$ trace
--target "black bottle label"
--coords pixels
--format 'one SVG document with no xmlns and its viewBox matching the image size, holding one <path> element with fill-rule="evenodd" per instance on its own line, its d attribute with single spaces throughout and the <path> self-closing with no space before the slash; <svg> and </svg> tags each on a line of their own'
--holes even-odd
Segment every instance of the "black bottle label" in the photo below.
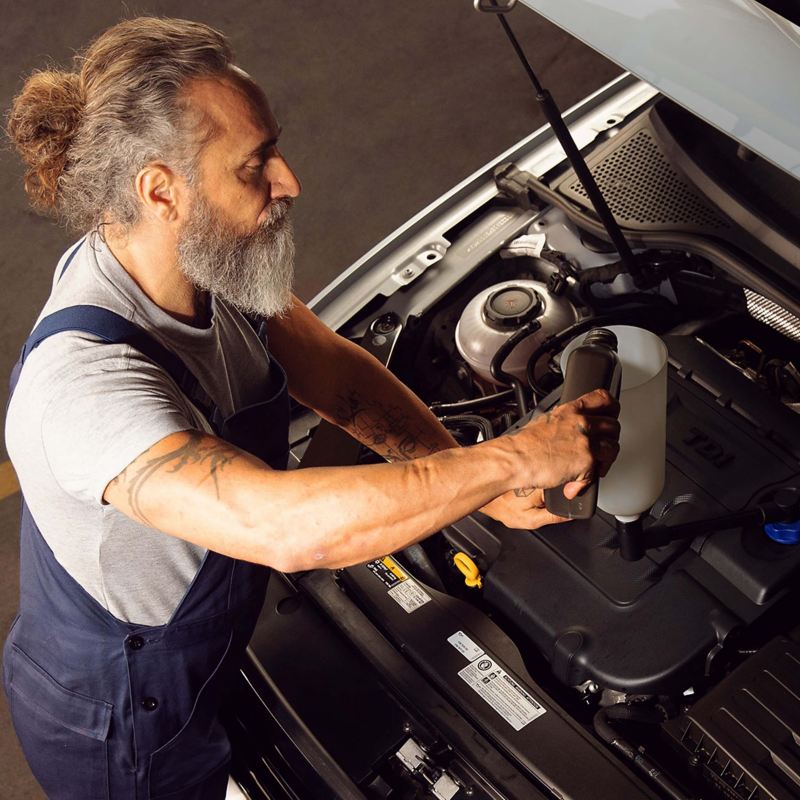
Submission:
<svg viewBox="0 0 800 800">
<path fill-rule="evenodd" d="M 604 329 L 597 329 L 588 333 L 584 343 L 571 352 L 567 365 L 560 404 L 574 400 L 589 392 L 602 388 L 618 397 L 621 379 L 621 367 L 616 351 L 616 339 L 611 332 Z M 598 489 L 598 479 L 594 479 L 575 499 L 569 500 L 563 494 L 563 486 L 546 489 L 544 495 L 546 508 L 553 514 L 572 519 L 587 519 L 593 516 L 596 510 Z"/>
</svg>

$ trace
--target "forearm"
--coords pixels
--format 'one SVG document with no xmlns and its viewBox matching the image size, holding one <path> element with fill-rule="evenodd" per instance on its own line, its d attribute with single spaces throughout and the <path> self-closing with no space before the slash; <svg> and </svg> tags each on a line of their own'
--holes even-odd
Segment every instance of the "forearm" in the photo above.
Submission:
<svg viewBox="0 0 800 800">
<path fill-rule="evenodd" d="M 490 446 L 483 450 L 477 448 L 471 451 L 454 449 L 409 462 L 337 469 L 325 468 L 311 469 L 283 475 L 279 489 L 280 521 L 274 520 L 274 495 L 264 502 L 273 518 L 269 531 L 264 531 L 264 517 L 254 509 L 247 527 L 256 540 L 266 537 L 281 537 L 284 531 L 295 532 L 283 538 L 280 560 L 285 570 L 291 571 L 322 566 L 332 568 L 358 563 L 401 549 L 460 519 L 509 488 L 510 461 L 500 447 Z"/>
<path fill-rule="evenodd" d="M 331 331 L 299 301 L 295 300 L 292 310 L 286 317 L 271 319 L 268 324 L 271 349 L 285 367 L 289 377 L 289 390 L 294 397 L 329 421 L 342 427 L 364 444 L 390 460 L 410 460 L 456 446 L 456 442 L 420 399 L 371 355 L 357 345 Z"/>
<path fill-rule="evenodd" d="M 420 399 L 395 376 L 365 351 L 360 350 L 351 354 L 327 405 L 317 411 L 347 431 L 364 445 L 391 461 L 408 461 L 454 447 L 458 444 L 443 425 Z"/>
<path fill-rule="evenodd" d="M 194 430 L 169 435 L 136 459 L 105 488 L 104 500 L 140 522 L 221 553 L 291 571 L 317 566 L 332 567 L 360 562 L 405 546 L 458 519 L 516 486 L 552 487 L 572 481 L 573 496 L 597 469 L 606 470 L 618 453 L 618 404 L 602 389 L 561 406 L 505 436 L 467 448 L 451 448 L 420 459 L 389 464 L 279 472 L 223 440 Z"/>
<path fill-rule="evenodd" d="M 360 562 L 399 549 L 447 525 L 511 487 L 519 458 L 510 442 L 491 442 L 467 449 L 451 449 L 415 461 L 377 465 L 278 472 L 223 441 L 194 431 L 167 437 L 126 469 L 106 490 L 106 499 L 124 512 L 146 524 L 224 554 L 290 571 L 319 567 L 336 567 Z"/>
</svg>

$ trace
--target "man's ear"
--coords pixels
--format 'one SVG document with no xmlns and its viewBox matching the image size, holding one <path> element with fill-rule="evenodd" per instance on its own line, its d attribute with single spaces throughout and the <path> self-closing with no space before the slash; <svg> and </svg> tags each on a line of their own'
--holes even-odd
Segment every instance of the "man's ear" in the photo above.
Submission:
<svg viewBox="0 0 800 800">
<path fill-rule="evenodd" d="M 136 192 L 146 211 L 160 221 L 168 224 L 179 220 L 185 212 L 186 198 L 186 188 L 183 180 L 166 165 L 159 163 L 152 163 L 144 167 L 136 177 L 135 184 Z"/>
</svg>

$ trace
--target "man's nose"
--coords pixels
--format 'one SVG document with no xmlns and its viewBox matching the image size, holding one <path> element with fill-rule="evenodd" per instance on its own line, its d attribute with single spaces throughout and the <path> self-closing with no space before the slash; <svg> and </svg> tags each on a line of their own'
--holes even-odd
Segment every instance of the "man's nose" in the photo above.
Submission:
<svg viewBox="0 0 800 800">
<path fill-rule="evenodd" d="M 279 155 L 268 160 L 267 165 L 267 177 L 270 187 L 270 199 L 274 200 L 286 197 L 295 198 L 301 193 L 301 185 L 299 180 L 282 155 Z"/>
</svg>

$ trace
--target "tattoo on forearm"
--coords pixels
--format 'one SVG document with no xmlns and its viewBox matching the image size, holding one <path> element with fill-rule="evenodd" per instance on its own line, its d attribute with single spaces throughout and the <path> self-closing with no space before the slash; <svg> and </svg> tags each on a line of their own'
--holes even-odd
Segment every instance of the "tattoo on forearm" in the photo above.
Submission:
<svg viewBox="0 0 800 800">
<path fill-rule="evenodd" d="M 524 487 L 522 488 L 518 488 L 513 490 L 515 495 L 520 498 L 530 497 L 536 491 L 535 487 Z"/>
<path fill-rule="evenodd" d="M 147 460 L 142 464 L 130 465 L 111 483 L 124 487 L 128 495 L 130 507 L 136 517 L 145 524 L 152 526 L 143 510 L 141 502 L 141 492 L 148 480 L 161 470 L 174 474 L 189 465 L 207 465 L 208 473 L 202 480 L 213 479 L 217 499 L 220 495 L 218 479 L 223 470 L 240 455 L 239 451 L 231 445 L 221 440 L 205 440 L 205 435 L 200 431 L 186 431 L 186 441 L 173 451 Z"/>
<path fill-rule="evenodd" d="M 435 453 L 440 449 L 438 445 L 423 442 L 419 434 L 411 431 L 409 417 L 397 406 L 385 405 L 381 402 L 362 398 L 356 391 L 351 391 L 346 394 L 337 395 L 337 405 L 335 411 L 336 422 L 363 443 L 391 461 L 406 461 Z"/>
</svg>

